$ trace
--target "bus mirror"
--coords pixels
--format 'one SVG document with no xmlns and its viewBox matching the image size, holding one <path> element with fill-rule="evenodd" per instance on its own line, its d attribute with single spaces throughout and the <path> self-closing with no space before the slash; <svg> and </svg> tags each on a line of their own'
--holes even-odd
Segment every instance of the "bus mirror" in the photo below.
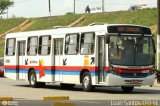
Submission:
<svg viewBox="0 0 160 106">
<path fill-rule="evenodd" d="M 110 42 L 110 38 L 107 34 L 106 39 L 106 43 L 109 44 Z"/>
</svg>

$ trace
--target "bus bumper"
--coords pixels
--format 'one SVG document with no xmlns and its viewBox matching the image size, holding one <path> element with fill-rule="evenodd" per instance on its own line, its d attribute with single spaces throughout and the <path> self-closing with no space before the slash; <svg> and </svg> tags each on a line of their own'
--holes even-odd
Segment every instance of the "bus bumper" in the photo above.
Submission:
<svg viewBox="0 0 160 106">
<path fill-rule="evenodd" d="M 108 86 L 134 86 L 149 85 L 154 85 L 155 78 L 155 74 L 142 78 L 124 78 L 120 76 L 112 74 L 108 74 L 107 79 L 106 78 L 107 82 L 106 80 Z"/>
</svg>

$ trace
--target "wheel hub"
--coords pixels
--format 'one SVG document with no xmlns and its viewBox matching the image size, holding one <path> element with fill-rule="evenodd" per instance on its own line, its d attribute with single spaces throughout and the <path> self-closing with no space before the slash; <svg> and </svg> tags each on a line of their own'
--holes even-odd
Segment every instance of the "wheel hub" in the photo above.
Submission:
<svg viewBox="0 0 160 106">
<path fill-rule="evenodd" d="M 85 89 L 86 88 L 88 87 L 90 83 L 90 79 L 89 76 L 85 76 L 83 81 Z"/>
<path fill-rule="evenodd" d="M 31 76 L 31 84 L 34 85 L 36 80 L 35 76 L 34 75 L 33 73 Z"/>
</svg>

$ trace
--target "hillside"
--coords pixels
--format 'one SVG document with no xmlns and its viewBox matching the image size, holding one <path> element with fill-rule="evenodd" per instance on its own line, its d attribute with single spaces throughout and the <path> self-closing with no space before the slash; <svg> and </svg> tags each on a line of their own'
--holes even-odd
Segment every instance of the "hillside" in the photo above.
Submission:
<svg viewBox="0 0 160 106">
<path fill-rule="evenodd" d="M 87 25 L 94 22 L 102 22 L 116 24 L 136 24 L 148 26 L 151 28 L 153 33 L 155 34 L 157 33 L 156 20 L 157 15 L 156 14 L 156 9 L 154 8 L 152 9 L 147 9 L 131 11 L 127 11 L 109 12 L 102 13 L 86 14 L 86 15 L 85 19 L 81 21 L 75 26 L 82 26 Z M 80 18 L 83 14 L 75 14 L 77 15 L 72 14 L 68 14 L 63 16 L 43 17 L 39 18 L 34 18 L 28 19 L 33 24 L 31 24 L 27 27 L 21 28 L 24 30 L 15 30 L 18 31 L 31 31 L 35 30 L 50 29 L 54 27 L 52 26 L 66 26 L 70 24 Z M 17 26 L 22 23 L 27 19 L 24 18 L 16 18 L 14 19 L 0 19 L 0 34 L 1 34 L 8 30 Z M 3 47 L 4 43 L 2 43 L 3 39 L 1 37 L 0 42 L 0 57 L 3 56 Z"/>
<path fill-rule="evenodd" d="M 48 17 L 36 18 L 29 19 L 35 23 L 30 27 L 27 29 L 26 30 L 26 31 L 39 30 L 47 29 L 51 29 L 55 26 L 66 26 L 77 20 L 77 19 L 81 17 L 81 15 L 67 14 L 68 15 L 60 16 Z"/>
<path fill-rule="evenodd" d="M 156 9 L 143 9 L 143 10 L 127 11 L 110 12 L 106 13 L 90 14 L 88 14 L 88 15 L 84 21 L 79 24 L 79 26 L 87 25 L 94 22 L 104 22 L 114 24 L 138 24 L 142 25 L 151 26 L 156 24 Z"/>
<path fill-rule="evenodd" d="M 155 8 L 153 9 L 147 9 L 132 11 L 127 11 L 109 12 L 101 13 L 87 14 L 85 19 L 77 25 L 75 26 L 82 26 L 87 25 L 94 22 L 101 22 L 117 24 L 138 24 L 148 26 L 154 26 L 156 23 L 156 10 Z M 33 18 L 29 19 L 29 20 L 34 23 L 31 26 L 24 30 L 25 31 L 39 30 L 46 29 L 50 29 L 54 27 L 52 26 L 66 26 L 73 22 L 82 16 L 82 14 L 75 14 L 77 15 L 71 14 L 66 14 L 68 15 L 61 16 L 45 17 L 37 18 Z M 0 34 L 12 28 L 17 26 L 26 20 L 25 18 L 13 18 L 11 19 L 0 19 Z"/>
<path fill-rule="evenodd" d="M 24 18 L 13 18 L 9 19 L 0 19 L 0 34 L 1 34 L 17 26 L 22 23 L 27 19 Z"/>
</svg>

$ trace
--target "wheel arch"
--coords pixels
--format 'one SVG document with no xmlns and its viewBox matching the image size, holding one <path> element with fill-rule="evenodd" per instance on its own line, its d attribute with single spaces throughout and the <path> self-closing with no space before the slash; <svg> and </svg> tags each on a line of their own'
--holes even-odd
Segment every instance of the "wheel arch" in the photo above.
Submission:
<svg viewBox="0 0 160 106">
<path fill-rule="evenodd" d="M 80 83 L 82 83 L 82 79 L 83 75 L 85 72 L 89 72 L 89 73 L 91 72 L 87 69 L 83 69 L 82 71 L 81 69 L 80 76 Z"/>
</svg>

